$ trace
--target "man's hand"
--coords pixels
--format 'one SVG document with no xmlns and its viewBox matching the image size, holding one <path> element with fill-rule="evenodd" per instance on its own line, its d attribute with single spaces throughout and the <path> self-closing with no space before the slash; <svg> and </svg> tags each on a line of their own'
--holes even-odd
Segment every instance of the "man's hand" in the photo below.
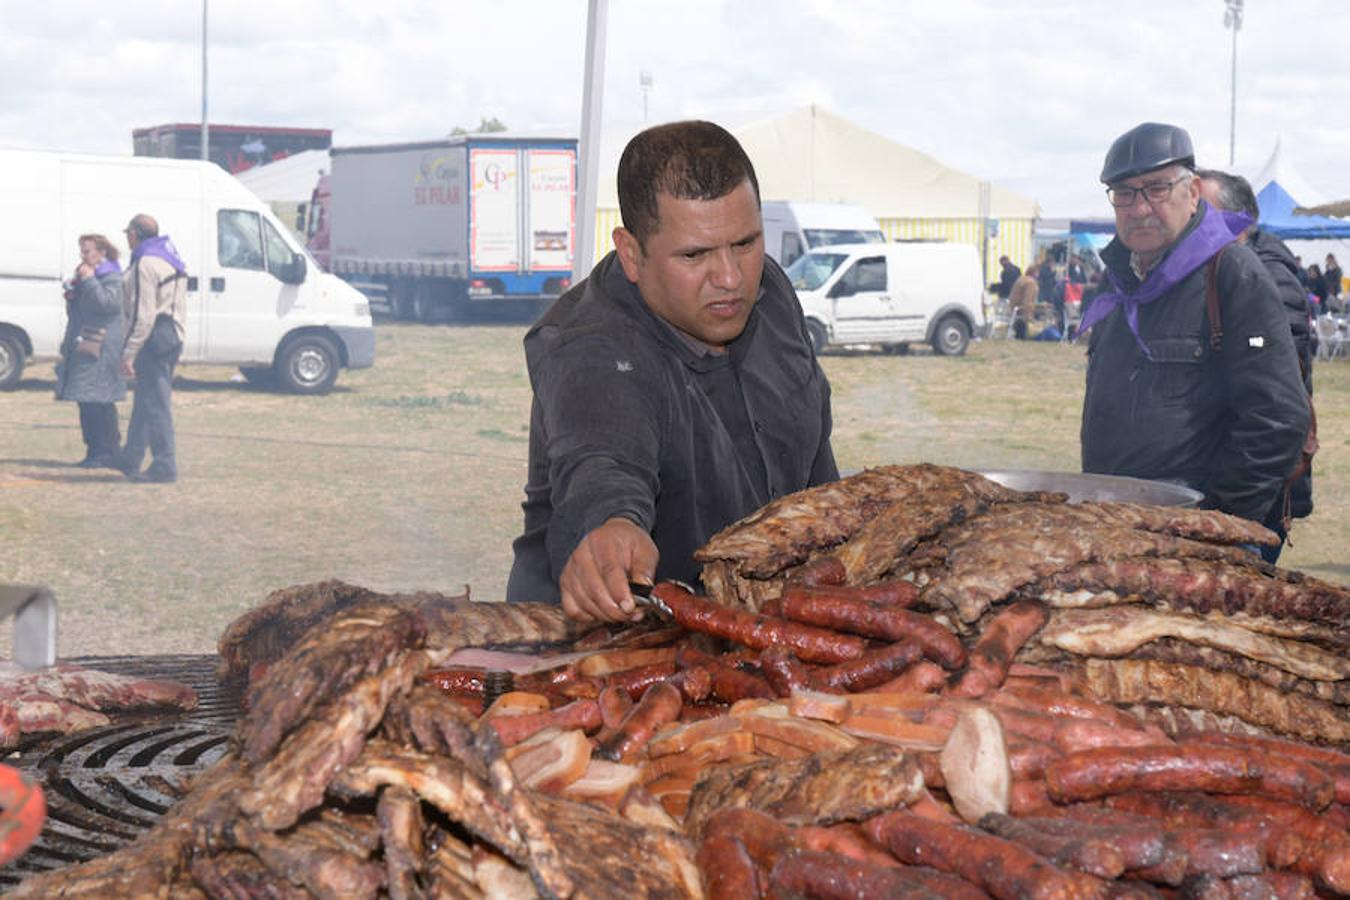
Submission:
<svg viewBox="0 0 1350 900">
<path fill-rule="evenodd" d="M 82 263 L 77 266 L 75 275 L 77 280 L 83 280 L 92 277 L 94 273 L 94 267 L 93 267 L 86 263 Z"/>
<path fill-rule="evenodd" d="M 135 373 L 132 361 L 125 358 L 123 358 L 121 362 L 121 371 L 124 376 L 129 377 L 134 377 Z"/>
<path fill-rule="evenodd" d="M 598 620 L 612 622 L 636 621 L 642 617 L 628 589 L 628 582 L 652 583 L 659 553 L 650 535 L 628 519 L 616 517 L 610 519 L 586 535 L 577 546 L 566 564 L 560 578 L 563 610 L 569 618 L 584 621 Z"/>
</svg>

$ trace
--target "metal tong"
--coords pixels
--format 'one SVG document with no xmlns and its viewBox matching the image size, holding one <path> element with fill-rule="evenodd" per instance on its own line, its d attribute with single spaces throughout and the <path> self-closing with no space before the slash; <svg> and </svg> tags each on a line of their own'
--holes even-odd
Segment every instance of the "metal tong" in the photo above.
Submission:
<svg viewBox="0 0 1350 900">
<path fill-rule="evenodd" d="M 662 621 L 671 622 L 675 620 L 674 613 L 666 603 L 659 598 L 652 595 L 652 585 L 638 583 L 629 581 L 628 587 L 636 602 L 640 607 L 653 613 Z M 680 582 L 672 582 L 693 593 L 692 589 Z"/>
</svg>

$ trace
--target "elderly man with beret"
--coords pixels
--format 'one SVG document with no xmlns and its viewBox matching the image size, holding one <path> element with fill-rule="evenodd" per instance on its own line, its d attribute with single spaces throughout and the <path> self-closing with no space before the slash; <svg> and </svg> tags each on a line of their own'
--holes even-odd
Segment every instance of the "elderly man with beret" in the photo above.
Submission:
<svg viewBox="0 0 1350 900">
<path fill-rule="evenodd" d="M 1251 222 L 1247 215 L 1216 210 L 1203 201 L 1190 136 L 1178 126 L 1147 122 L 1123 134 L 1110 147 L 1101 176 L 1116 217 L 1116 237 L 1101 254 L 1106 267 L 1106 289 L 1085 313 L 1081 328 L 1090 331 L 1086 388 L 1081 430 L 1082 467 L 1085 472 L 1170 480 L 1204 492 L 1204 505 L 1261 523 L 1298 462 L 1311 416 L 1293 341 L 1274 283 L 1253 251 L 1235 240 Z"/>
</svg>

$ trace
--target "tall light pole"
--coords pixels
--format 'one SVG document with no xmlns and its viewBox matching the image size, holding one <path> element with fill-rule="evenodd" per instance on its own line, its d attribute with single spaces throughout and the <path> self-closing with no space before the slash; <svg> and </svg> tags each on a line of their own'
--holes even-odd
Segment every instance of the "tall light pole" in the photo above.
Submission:
<svg viewBox="0 0 1350 900">
<path fill-rule="evenodd" d="M 1242 24 L 1242 20 L 1244 0 L 1224 0 L 1225 4 L 1224 27 L 1232 29 L 1231 78 L 1230 130 L 1230 155 L 1229 164 L 1230 168 L 1234 165 L 1235 159 L 1236 96 L 1237 48 L 1237 36 Z"/>
<path fill-rule="evenodd" d="M 643 121 L 645 124 L 648 120 L 648 97 L 654 82 L 651 72 L 647 70 L 641 70 L 639 74 L 639 81 L 642 93 L 643 103 Z"/>
<path fill-rule="evenodd" d="M 202 40 L 201 44 L 202 64 L 201 99 L 201 160 L 209 160 L 208 91 L 207 49 L 208 45 L 208 0 L 202 0 Z"/>
</svg>

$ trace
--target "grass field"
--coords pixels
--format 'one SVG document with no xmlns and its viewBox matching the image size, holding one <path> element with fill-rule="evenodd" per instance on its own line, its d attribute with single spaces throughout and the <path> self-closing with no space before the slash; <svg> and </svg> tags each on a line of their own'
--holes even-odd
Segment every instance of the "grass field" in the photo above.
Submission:
<svg viewBox="0 0 1350 900">
<path fill-rule="evenodd" d="M 380 323 L 376 368 L 343 374 L 333 395 L 307 398 L 267 393 L 235 380 L 231 368 L 196 366 L 180 368 L 174 398 L 181 480 L 175 485 L 132 485 L 115 473 L 70 467 L 83 454 L 75 405 L 52 401 L 51 364 L 34 364 L 16 392 L 0 394 L 0 581 L 43 583 L 53 587 L 61 606 L 60 654 L 209 652 L 225 624 L 277 587 L 334 577 L 382 590 L 422 588 L 458 593 L 468 583 L 479 600 L 501 597 L 510 563 L 510 542 L 519 530 L 530 394 L 520 347 L 523 326 L 434 327 Z M 999 341 L 975 344 L 964 358 L 831 352 L 822 361 L 834 387 L 835 453 L 843 469 L 892 462 L 929 461 L 979 468 L 1076 469 L 1084 360 L 1081 347 Z M 1345 547 L 1350 477 L 1350 363 L 1342 361 L 1315 369 L 1322 448 L 1316 469 L 1315 514 L 1297 523 L 1284 563 L 1319 576 L 1350 583 Z M 0 625 L 0 655 L 8 655 L 9 631 Z"/>
</svg>

